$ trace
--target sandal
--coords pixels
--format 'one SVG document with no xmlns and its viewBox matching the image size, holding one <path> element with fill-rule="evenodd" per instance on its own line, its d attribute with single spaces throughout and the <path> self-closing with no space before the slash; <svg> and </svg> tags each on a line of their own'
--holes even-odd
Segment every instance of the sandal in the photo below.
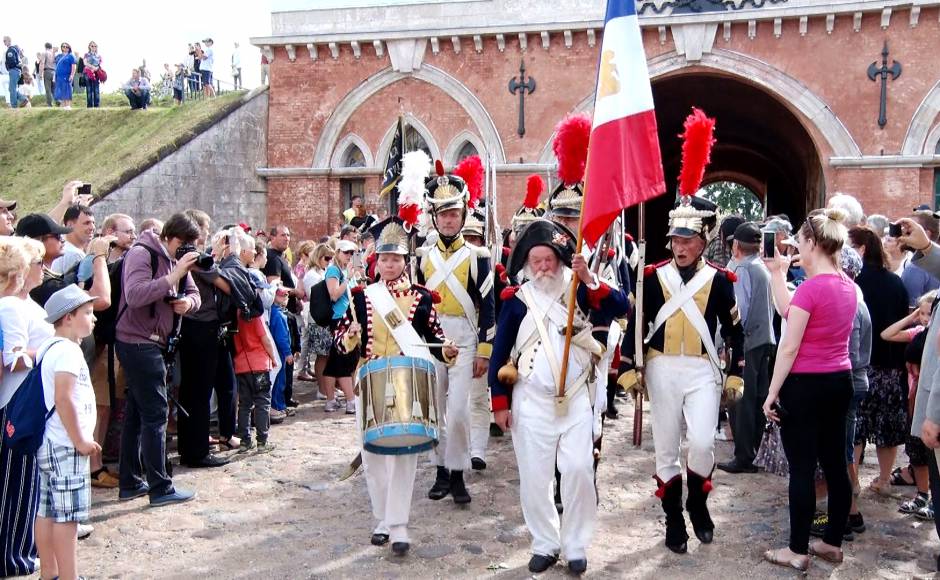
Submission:
<svg viewBox="0 0 940 580">
<path fill-rule="evenodd" d="M 834 564 L 842 564 L 844 557 L 843 551 L 840 549 L 829 545 L 822 541 L 815 541 L 809 544 L 809 554 L 817 557 Z M 820 550 L 824 546 L 833 550 Z"/>
<path fill-rule="evenodd" d="M 119 487 L 119 479 L 105 467 L 103 467 L 90 474 L 92 487 L 113 489 Z"/>
<path fill-rule="evenodd" d="M 898 467 L 891 472 L 890 483 L 894 486 L 916 486 L 916 477 L 913 471 L 908 467 L 904 468 Z M 905 469 L 913 481 L 908 482 L 904 477 L 904 473 Z"/>
<path fill-rule="evenodd" d="M 773 564 L 786 567 L 790 567 L 799 571 L 804 572 L 808 570 L 810 563 L 810 559 L 808 556 L 796 555 L 788 560 L 784 555 L 785 548 L 774 550 L 769 550 L 764 553 L 764 559 Z"/>
<path fill-rule="evenodd" d="M 224 448 L 228 450 L 234 450 L 239 448 L 240 442 L 238 437 L 233 436 L 229 438 L 219 438 L 218 442 L 219 448 Z"/>
<path fill-rule="evenodd" d="M 893 493 L 892 485 L 890 483 L 884 484 L 879 483 L 878 479 L 874 479 L 869 485 L 869 489 L 879 495 L 885 497 L 891 497 Z"/>
</svg>

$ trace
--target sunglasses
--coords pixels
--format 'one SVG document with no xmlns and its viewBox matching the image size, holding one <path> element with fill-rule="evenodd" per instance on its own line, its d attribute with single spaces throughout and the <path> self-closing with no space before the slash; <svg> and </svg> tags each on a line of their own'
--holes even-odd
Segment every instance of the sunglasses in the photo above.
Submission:
<svg viewBox="0 0 940 580">
<path fill-rule="evenodd" d="M 47 234 L 42 236 L 41 236 L 40 240 L 44 242 L 45 241 L 50 239 L 54 239 L 60 242 L 64 242 L 64 236 L 59 234 Z"/>
<path fill-rule="evenodd" d="M 328 262 L 332 261 L 333 259 L 333 257 L 331 256 L 326 256 L 322 259 Z"/>
<path fill-rule="evenodd" d="M 354 254 L 356 252 L 354 251 L 342 251 L 341 253 L 345 255 L 349 255 L 350 256 Z"/>
</svg>

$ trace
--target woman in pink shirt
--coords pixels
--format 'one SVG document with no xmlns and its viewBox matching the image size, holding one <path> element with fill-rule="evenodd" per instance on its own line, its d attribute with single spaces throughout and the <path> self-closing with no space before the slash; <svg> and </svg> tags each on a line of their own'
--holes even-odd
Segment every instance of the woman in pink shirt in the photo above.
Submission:
<svg viewBox="0 0 940 580">
<path fill-rule="evenodd" d="M 849 513 L 852 491 L 846 468 L 846 417 L 853 390 L 848 346 L 857 304 L 855 285 L 837 266 L 838 257 L 847 236 L 842 210 L 829 209 L 812 211 L 797 235 L 800 262 L 808 277 L 791 296 L 786 286 L 786 274 L 790 259 L 780 255 L 766 262 L 772 274 L 772 288 L 777 310 L 788 322 L 778 350 L 768 395 L 763 408 L 769 419 L 780 423 L 784 448 L 790 467 L 789 496 L 790 538 L 788 547 L 766 552 L 764 557 L 772 563 L 804 570 L 808 568 L 811 554 L 834 563 L 842 562 L 843 529 Z M 808 542 L 815 506 L 814 474 L 818 460 L 828 481 L 828 521 L 841 523 L 828 527 L 822 541 Z"/>
</svg>

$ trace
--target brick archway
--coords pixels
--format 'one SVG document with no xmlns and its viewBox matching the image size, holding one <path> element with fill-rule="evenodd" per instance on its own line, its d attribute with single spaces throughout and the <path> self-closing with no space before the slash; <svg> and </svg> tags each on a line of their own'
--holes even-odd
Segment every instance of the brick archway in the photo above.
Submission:
<svg viewBox="0 0 940 580">
<path fill-rule="evenodd" d="M 500 135 L 492 118 L 480 100 L 461 82 L 449 74 L 433 66 L 425 64 L 419 69 L 408 73 L 396 72 L 391 68 L 387 68 L 371 76 L 346 95 L 337 105 L 322 130 L 318 140 L 313 160 L 313 168 L 326 168 L 334 151 L 346 124 L 358 108 L 372 96 L 384 88 L 398 81 L 408 78 L 420 80 L 439 88 L 452 97 L 466 112 L 473 121 L 488 153 L 494 157 L 497 163 L 505 163 L 505 153 Z"/>
<path fill-rule="evenodd" d="M 940 112 L 940 81 L 938 81 L 927 94 L 917 108 L 912 118 L 905 135 L 901 150 L 902 155 L 934 155 L 937 143 L 936 128 L 934 124 Z"/>
</svg>

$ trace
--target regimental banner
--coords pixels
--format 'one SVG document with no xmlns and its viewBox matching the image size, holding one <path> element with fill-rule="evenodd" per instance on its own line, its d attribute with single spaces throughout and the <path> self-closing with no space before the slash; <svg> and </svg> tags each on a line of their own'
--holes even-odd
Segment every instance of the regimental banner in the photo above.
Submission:
<svg viewBox="0 0 940 580">
<path fill-rule="evenodd" d="M 397 126 L 387 158 L 380 195 L 383 196 L 391 192 L 397 185 L 401 177 L 402 161 L 404 153 L 404 126 L 403 118 L 399 115 Z"/>
</svg>

